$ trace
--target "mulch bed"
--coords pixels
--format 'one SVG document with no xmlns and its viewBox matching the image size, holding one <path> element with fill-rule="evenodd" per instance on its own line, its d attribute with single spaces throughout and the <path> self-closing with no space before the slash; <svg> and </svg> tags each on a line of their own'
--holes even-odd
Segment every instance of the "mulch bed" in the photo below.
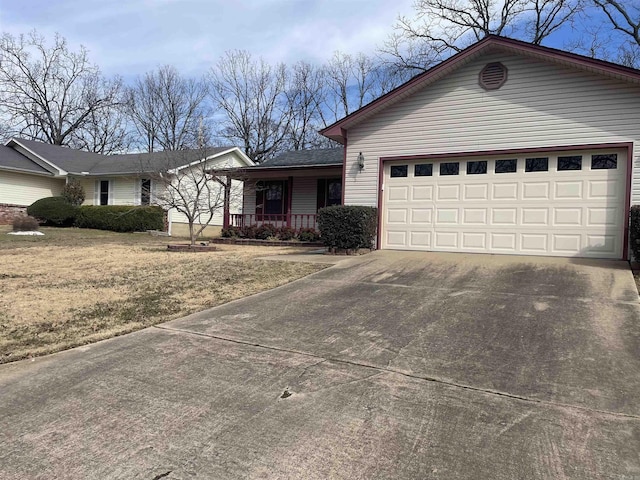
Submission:
<svg viewBox="0 0 640 480">
<path fill-rule="evenodd" d="M 325 245 L 321 242 L 309 242 L 293 241 L 271 240 L 248 239 L 232 238 L 216 238 L 211 240 L 211 243 L 222 244 L 247 245 L 266 246 L 282 246 L 305 247 L 322 247 Z"/>
</svg>

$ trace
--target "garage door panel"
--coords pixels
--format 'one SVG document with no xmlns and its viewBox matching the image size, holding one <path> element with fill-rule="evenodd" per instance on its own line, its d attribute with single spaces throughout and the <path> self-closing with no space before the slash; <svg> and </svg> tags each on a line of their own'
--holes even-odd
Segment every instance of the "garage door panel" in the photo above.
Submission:
<svg viewBox="0 0 640 480">
<path fill-rule="evenodd" d="M 464 200 L 488 200 L 488 194 L 489 188 L 488 184 L 468 184 L 464 186 Z"/>
<path fill-rule="evenodd" d="M 592 207 L 588 209 L 588 213 L 587 226 L 614 226 L 619 224 L 620 214 L 619 215 L 620 209 L 613 207 L 598 208 Z"/>
<path fill-rule="evenodd" d="M 436 249 L 453 250 L 458 249 L 458 232 L 436 231 L 435 234 L 435 242 L 434 246 Z"/>
<path fill-rule="evenodd" d="M 407 209 L 403 208 L 388 208 L 388 224 L 406 224 L 407 220 Z"/>
<path fill-rule="evenodd" d="M 411 208 L 411 221 L 413 225 L 428 224 L 432 224 L 432 209 L 430 208 L 423 209 L 417 208 Z"/>
<path fill-rule="evenodd" d="M 548 218 L 549 208 L 530 208 L 524 207 L 521 209 L 522 213 L 522 222 L 521 220 L 523 226 L 548 226 L 549 222 Z"/>
<path fill-rule="evenodd" d="M 463 208 L 463 224 L 468 225 L 487 225 L 487 208 Z"/>
<path fill-rule="evenodd" d="M 500 251 L 503 253 L 516 253 L 516 245 L 517 235 L 514 233 L 495 233 L 489 232 L 490 242 L 490 249 L 494 251 Z"/>
<path fill-rule="evenodd" d="M 615 253 L 617 237 L 612 235 L 586 235 L 586 250 L 594 253 L 595 254 L 613 254 Z"/>
<path fill-rule="evenodd" d="M 517 224 L 517 208 L 513 207 L 509 208 L 491 208 L 491 225 L 509 225 L 513 226 Z"/>
<path fill-rule="evenodd" d="M 492 191 L 493 189 L 492 200 L 518 200 L 518 183 L 494 183 Z"/>
<path fill-rule="evenodd" d="M 462 232 L 462 247 L 466 249 L 477 250 L 486 250 L 486 233 L 480 232 Z"/>
<path fill-rule="evenodd" d="M 431 239 L 432 235 L 431 232 L 421 231 L 411 231 L 410 234 L 410 245 L 413 247 L 428 248 L 432 247 L 431 243 Z"/>
<path fill-rule="evenodd" d="M 626 183 L 624 150 L 618 150 L 617 169 L 591 169 L 591 151 L 565 152 L 558 155 L 548 153 L 518 157 L 516 171 L 505 171 L 506 162 L 500 163 L 500 173 L 496 169 L 496 157 L 488 157 L 486 173 L 467 174 L 467 160 L 459 159 L 459 174 L 440 175 L 439 162 L 433 161 L 433 176 L 415 176 L 414 165 L 425 161 L 392 162 L 406 167 L 407 177 L 391 177 L 389 164 L 385 165 L 381 239 L 383 248 L 566 256 L 622 258 L 624 204 Z M 582 170 L 558 171 L 557 156 L 582 155 Z M 548 170 L 526 172 L 525 158 L 549 157 Z"/>
<path fill-rule="evenodd" d="M 581 235 L 577 234 L 552 234 L 552 248 L 555 253 L 561 253 L 569 255 L 579 253 L 581 249 Z"/>
<path fill-rule="evenodd" d="M 556 181 L 555 184 L 555 199 L 559 200 L 572 199 L 570 200 L 582 199 L 582 181 Z"/>
<path fill-rule="evenodd" d="M 436 224 L 443 224 L 458 225 L 458 208 L 436 208 Z"/>
<path fill-rule="evenodd" d="M 617 185 L 619 184 L 619 180 L 592 180 L 589 181 L 588 198 L 591 199 L 616 199 L 619 197 L 617 189 Z"/>
<path fill-rule="evenodd" d="M 387 230 L 386 235 L 387 245 L 391 247 L 407 247 L 407 231 L 401 231 Z"/>
<path fill-rule="evenodd" d="M 388 186 L 388 201 L 390 202 L 399 201 L 403 202 L 408 200 L 408 193 L 409 189 L 408 186 Z"/>
<path fill-rule="evenodd" d="M 545 253 L 548 249 L 547 243 L 548 239 L 548 235 L 544 234 L 528 233 L 522 233 L 520 236 L 520 250 L 524 252 L 535 253 Z"/>
<path fill-rule="evenodd" d="M 426 186 L 413 186 L 411 190 L 412 194 L 412 201 L 429 201 L 433 200 L 433 186 L 428 185 Z"/>
<path fill-rule="evenodd" d="M 582 223 L 582 208 L 578 207 L 557 207 L 553 209 L 553 221 L 552 225 L 557 227 L 576 226 L 580 226 Z"/>
<path fill-rule="evenodd" d="M 549 191 L 549 182 L 523 182 L 523 200 L 550 200 Z"/>
</svg>

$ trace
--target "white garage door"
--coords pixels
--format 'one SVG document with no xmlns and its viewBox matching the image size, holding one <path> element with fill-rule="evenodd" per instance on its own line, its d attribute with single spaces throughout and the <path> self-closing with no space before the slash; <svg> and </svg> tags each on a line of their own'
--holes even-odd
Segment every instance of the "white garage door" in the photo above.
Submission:
<svg viewBox="0 0 640 480">
<path fill-rule="evenodd" d="M 611 258 L 621 258 L 623 246 L 626 150 L 584 151 L 430 161 L 385 162 L 384 171 L 381 248 L 391 249 Z"/>
</svg>

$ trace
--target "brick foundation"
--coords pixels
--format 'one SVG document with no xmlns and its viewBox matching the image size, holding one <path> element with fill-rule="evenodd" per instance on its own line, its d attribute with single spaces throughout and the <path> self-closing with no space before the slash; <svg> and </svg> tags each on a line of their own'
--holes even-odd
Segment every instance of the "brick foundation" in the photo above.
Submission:
<svg viewBox="0 0 640 480">
<path fill-rule="evenodd" d="M 27 207 L 18 205 L 8 204 L 0 204 L 0 225 L 8 225 L 12 224 L 13 220 L 16 216 L 26 216 L 26 211 Z"/>
</svg>

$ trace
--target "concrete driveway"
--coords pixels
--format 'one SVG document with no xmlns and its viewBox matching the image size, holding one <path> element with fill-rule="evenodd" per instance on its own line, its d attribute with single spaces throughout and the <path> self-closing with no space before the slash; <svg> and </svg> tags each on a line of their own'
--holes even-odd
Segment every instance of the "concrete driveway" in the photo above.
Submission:
<svg viewBox="0 0 640 480">
<path fill-rule="evenodd" d="M 640 305 L 631 274 L 624 262 L 424 253 L 377 252 L 347 261 L 286 286 L 140 332 L 55 355 L 0 367 L 0 478 L 155 479 L 373 479 L 640 479 Z"/>
</svg>

